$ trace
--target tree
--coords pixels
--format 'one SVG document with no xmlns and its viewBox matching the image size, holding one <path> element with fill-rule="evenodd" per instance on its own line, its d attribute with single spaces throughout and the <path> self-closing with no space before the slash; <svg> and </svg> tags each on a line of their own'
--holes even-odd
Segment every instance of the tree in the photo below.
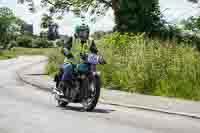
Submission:
<svg viewBox="0 0 200 133">
<path fill-rule="evenodd" d="M 16 19 L 12 11 L 13 10 L 8 9 L 10 8 L 5 7 L 1 7 L 0 10 L 0 36 L 1 34 L 0 39 L 0 43 L 1 47 L 6 48 L 7 45 L 12 38 L 13 37 L 12 34 L 13 36 L 12 29 L 13 23 L 15 20 Z"/>
<path fill-rule="evenodd" d="M 53 20 L 52 16 L 51 16 L 47 14 L 43 14 L 41 26 L 41 28 L 46 29 L 50 26 L 49 25 L 53 24 L 54 23 Z"/>
<path fill-rule="evenodd" d="M 139 32 L 144 32 L 159 31 L 159 30 L 162 25 L 161 26 L 160 13 L 160 9 L 159 5 L 158 0 L 147 0 L 149 1 L 141 0 L 134 0 L 136 1 L 130 0 L 120 0 L 120 6 L 119 4 L 120 10 L 119 8 L 115 14 L 116 30 L 122 31 Z"/>
<path fill-rule="evenodd" d="M 161 26 L 159 22 L 160 20 L 159 16 L 160 18 L 159 4 L 158 0 L 106 0 L 54 0 L 42 0 L 42 6 L 44 6 L 49 7 L 49 11 L 52 15 L 53 14 L 61 13 L 61 15 L 65 12 L 73 11 L 78 17 L 81 13 L 90 12 L 91 16 L 95 17 L 91 17 L 91 21 L 95 20 L 94 18 L 97 16 L 104 15 L 106 11 L 110 8 L 112 8 L 114 12 L 116 27 L 115 29 L 119 31 L 147 31 L 145 30 L 152 31 L 156 29 L 157 31 L 157 27 Z M 23 3 L 26 0 L 18 0 Z"/>
<path fill-rule="evenodd" d="M 36 11 L 35 4 L 34 5 L 34 0 L 19 0 L 16 2 L 21 3 L 27 2 L 29 6 L 29 10 L 33 13 L 37 12 Z"/>
<path fill-rule="evenodd" d="M 0 7 L 0 47 L 5 49 L 6 48 L 8 47 L 9 43 L 16 39 L 16 38 L 20 33 L 21 35 L 21 31 L 22 27 L 25 23 L 24 21 L 19 18 L 15 17 L 14 14 L 11 9 L 10 9 L 6 7 Z"/>
<path fill-rule="evenodd" d="M 192 17 L 194 16 L 190 17 L 186 20 L 182 20 L 181 24 L 183 24 L 184 25 L 184 29 L 189 30 L 197 29 L 200 30 L 200 17 Z"/>
<path fill-rule="evenodd" d="M 50 26 L 49 24 L 48 31 L 48 39 L 53 41 L 59 38 L 58 30 L 59 26 L 56 24 L 51 24 Z"/>
<path fill-rule="evenodd" d="M 49 15 L 45 13 L 44 15 L 43 13 L 42 21 L 41 25 L 40 25 L 42 29 L 47 29 L 48 31 L 47 36 L 48 34 L 48 39 L 50 40 L 54 40 L 58 39 L 59 34 L 58 33 L 58 28 L 59 28 L 58 24 L 54 22 L 53 15 L 50 13 Z"/>
<path fill-rule="evenodd" d="M 1 7 L 0 10 L 0 16 L 2 17 L 13 18 L 14 14 L 13 14 L 12 10 L 7 7 Z"/>
</svg>

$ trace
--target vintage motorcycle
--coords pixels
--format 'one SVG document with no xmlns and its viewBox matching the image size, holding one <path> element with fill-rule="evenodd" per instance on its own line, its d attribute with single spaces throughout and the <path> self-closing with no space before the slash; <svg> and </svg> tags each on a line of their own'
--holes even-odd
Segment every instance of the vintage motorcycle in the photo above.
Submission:
<svg viewBox="0 0 200 133">
<path fill-rule="evenodd" d="M 57 102 L 58 106 L 63 107 L 64 107 L 70 103 L 82 103 L 83 105 L 83 109 L 86 111 L 92 111 L 96 106 L 98 102 L 100 96 L 101 84 L 101 79 L 100 72 L 97 72 L 96 67 L 96 65 L 101 64 L 103 64 L 102 65 L 106 63 L 102 56 L 95 54 L 86 54 L 83 59 L 86 62 L 83 64 L 81 64 L 76 67 L 73 72 L 73 79 L 69 84 L 69 81 L 57 81 L 58 87 L 60 87 L 63 93 L 63 96 L 61 96 L 59 91 L 57 89 L 53 89 L 52 93 L 53 93 Z"/>
</svg>

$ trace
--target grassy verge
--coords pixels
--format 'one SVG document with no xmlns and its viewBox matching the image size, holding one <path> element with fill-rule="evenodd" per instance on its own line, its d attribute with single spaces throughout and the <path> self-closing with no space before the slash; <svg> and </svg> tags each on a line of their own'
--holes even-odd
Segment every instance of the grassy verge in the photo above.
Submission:
<svg viewBox="0 0 200 133">
<path fill-rule="evenodd" d="M 12 48 L 14 49 L 7 51 L 9 50 L 3 51 L 1 51 L 0 54 L 0 60 L 3 60 L 18 57 L 16 56 L 27 55 L 48 55 L 49 52 L 50 54 L 50 52 L 55 50 L 52 48 Z"/>
<path fill-rule="evenodd" d="M 48 74 L 53 76 L 58 70 L 59 63 L 60 64 L 62 64 L 64 59 L 63 55 L 61 54 L 59 49 L 57 48 L 14 48 L 11 50 L 0 51 L 0 60 L 4 60 L 14 58 L 18 56 L 29 55 L 42 55 L 47 56 L 49 57 L 49 61 L 47 67 L 46 65 L 46 70 Z"/>
<path fill-rule="evenodd" d="M 114 89 L 130 92 L 134 92 L 143 94 L 161 96 L 174 97 L 193 100 L 200 100 L 200 54 L 196 49 L 191 47 L 186 44 L 177 44 L 171 41 L 163 41 L 147 39 L 142 35 L 126 35 L 114 34 L 106 37 L 98 42 L 98 46 L 102 55 L 104 56 L 108 63 L 107 65 L 103 66 L 99 66 L 98 68 L 102 73 L 102 77 L 105 88 Z M 49 63 L 47 67 L 48 74 L 54 75 L 58 70 L 58 65 L 62 63 L 63 57 L 58 51 L 53 53 L 49 57 Z"/>
<path fill-rule="evenodd" d="M 0 52 L 0 60 L 4 60 L 9 59 L 16 57 L 16 56 L 13 55 L 6 52 Z"/>
<path fill-rule="evenodd" d="M 103 67 L 98 67 L 102 71 L 103 77 L 104 85 L 110 88 L 115 89 L 131 92 L 135 92 L 143 94 L 161 96 L 174 97 L 193 100 L 200 100 L 200 55 L 198 51 L 194 48 L 187 46 L 187 44 L 177 44 L 171 41 L 162 42 L 164 41 L 146 39 L 142 36 L 135 36 L 119 35 L 115 34 L 102 40 L 100 47 L 102 53 L 106 58 L 108 60 L 109 64 Z"/>
<path fill-rule="evenodd" d="M 48 75 L 53 76 L 57 73 L 59 69 L 58 70 L 60 64 L 61 65 L 63 63 L 64 59 L 64 57 L 61 53 L 59 49 L 55 49 L 54 51 L 50 51 L 48 54 L 48 60 L 49 58 L 48 63 L 46 67 L 46 73 L 47 71 Z"/>
</svg>

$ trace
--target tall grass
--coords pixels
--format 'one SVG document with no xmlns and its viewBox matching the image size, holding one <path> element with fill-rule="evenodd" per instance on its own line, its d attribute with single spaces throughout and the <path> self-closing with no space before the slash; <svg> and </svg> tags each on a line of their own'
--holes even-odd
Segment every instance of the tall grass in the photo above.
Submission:
<svg viewBox="0 0 200 133">
<path fill-rule="evenodd" d="M 54 51 L 50 51 L 48 54 L 48 60 L 49 58 L 48 63 L 46 67 L 46 72 L 51 76 L 53 76 L 58 72 L 59 68 L 59 67 L 62 63 L 63 65 L 64 57 L 61 53 L 59 49 L 55 49 Z"/>
<path fill-rule="evenodd" d="M 99 43 L 99 47 L 101 52 L 107 60 L 109 64 L 104 66 L 100 66 L 99 69 L 102 71 L 104 84 L 107 88 L 116 89 L 130 92 L 134 92 L 151 95 L 155 95 L 173 97 L 177 97 L 187 99 L 196 100 L 200 100 L 200 56 L 199 52 L 195 49 L 186 45 L 188 44 L 178 45 L 171 41 L 164 42 L 157 40 L 152 40 L 145 38 L 143 34 L 137 35 L 132 35 L 115 33 L 112 35 L 105 38 Z"/>
<path fill-rule="evenodd" d="M 152 95 L 172 97 L 176 97 L 185 99 L 196 100 L 200 100 L 200 54 L 196 49 L 191 47 L 187 44 L 178 44 L 174 41 L 165 41 L 155 40 L 149 39 L 144 37 L 144 34 L 123 34 L 115 33 L 105 37 L 98 42 L 99 51 L 104 57 L 107 60 L 108 64 L 103 66 L 98 66 L 98 69 L 102 72 L 102 76 L 103 82 L 105 87 L 109 89 L 115 89 L 130 92 L 134 92 L 143 94 Z M 47 66 L 47 71 L 51 76 L 58 72 L 58 66 L 63 63 L 64 56 L 60 54 L 59 50 L 54 51 L 49 53 L 49 62 Z"/>
</svg>

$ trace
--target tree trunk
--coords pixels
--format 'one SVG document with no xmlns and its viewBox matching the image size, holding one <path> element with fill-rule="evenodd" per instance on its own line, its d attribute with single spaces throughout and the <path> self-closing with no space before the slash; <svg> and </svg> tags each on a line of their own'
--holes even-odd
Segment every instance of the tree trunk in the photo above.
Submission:
<svg viewBox="0 0 200 133">
<path fill-rule="evenodd" d="M 119 0 L 111 0 L 112 4 L 112 8 L 114 12 L 114 15 L 116 15 L 119 10 Z"/>
<path fill-rule="evenodd" d="M 114 31 L 118 31 L 120 26 L 120 20 L 119 22 L 120 18 L 120 15 L 119 17 L 120 11 L 120 0 L 111 0 L 112 4 L 113 14 L 114 12 L 115 22 L 116 26 L 114 27 Z"/>
</svg>

